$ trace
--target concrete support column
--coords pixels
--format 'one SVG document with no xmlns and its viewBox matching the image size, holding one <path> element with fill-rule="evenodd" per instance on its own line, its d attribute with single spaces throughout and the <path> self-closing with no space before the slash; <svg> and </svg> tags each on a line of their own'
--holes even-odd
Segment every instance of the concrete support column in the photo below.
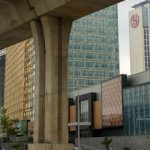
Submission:
<svg viewBox="0 0 150 150">
<path fill-rule="evenodd" d="M 36 49 L 35 56 L 36 67 L 35 74 L 35 109 L 34 132 L 34 144 L 29 144 L 28 146 L 29 150 L 71 150 L 73 145 L 68 144 L 68 100 L 67 96 L 68 64 L 68 48 L 69 38 L 72 22 L 72 20 L 68 19 L 55 17 L 51 16 L 44 16 L 38 21 L 33 21 L 30 23 L 34 40 L 35 48 Z M 45 142 L 43 144 L 40 142 Z"/>
<path fill-rule="evenodd" d="M 44 126 L 45 120 L 45 83 L 45 46 L 43 32 L 42 26 L 40 21 L 33 20 L 30 24 L 32 32 L 33 38 L 34 38 L 35 52 L 35 102 L 34 127 L 34 143 L 39 143 L 44 142 L 44 130 L 45 124 Z"/>
<path fill-rule="evenodd" d="M 68 143 L 68 107 L 67 92 L 68 68 L 67 70 L 68 62 L 67 64 L 68 56 L 67 58 L 68 50 L 68 46 L 69 38 L 72 22 L 72 20 L 61 18 L 50 16 L 45 16 L 41 17 L 41 19 L 42 24 L 44 33 L 45 44 L 46 56 L 46 61 L 45 68 L 46 66 L 45 79 L 45 142 L 57 143 L 58 144 Z"/>
</svg>

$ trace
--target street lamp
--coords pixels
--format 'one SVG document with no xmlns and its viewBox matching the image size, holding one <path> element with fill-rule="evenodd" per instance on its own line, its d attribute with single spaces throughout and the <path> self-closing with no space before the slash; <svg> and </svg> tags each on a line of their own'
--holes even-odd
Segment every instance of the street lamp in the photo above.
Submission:
<svg viewBox="0 0 150 150">
<path fill-rule="evenodd" d="M 77 74 L 78 87 L 77 85 L 78 95 L 77 105 L 78 109 L 78 147 L 80 150 L 80 104 L 79 91 L 79 83 L 78 76 Z"/>
<path fill-rule="evenodd" d="M 3 107 L 0 107 L 0 146 L 1 150 L 2 150 L 3 146 L 2 148 L 3 137 L 2 124 L 2 111 Z"/>
</svg>

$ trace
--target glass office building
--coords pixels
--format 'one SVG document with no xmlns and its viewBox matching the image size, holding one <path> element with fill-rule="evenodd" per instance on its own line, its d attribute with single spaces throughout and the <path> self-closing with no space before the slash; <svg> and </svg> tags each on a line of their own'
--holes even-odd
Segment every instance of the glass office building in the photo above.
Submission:
<svg viewBox="0 0 150 150">
<path fill-rule="evenodd" d="M 100 83 L 101 81 L 112 77 L 117 75 L 119 72 L 119 63 L 118 40 L 118 12 L 117 5 L 115 5 L 87 16 L 75 21 L 72 28 L 70 38 L 68 57 L 69 65 L 69 91 L 72 91 L 77 90 L 78 86 L 80 88 L 79 89 Z"/>
<path fill-rule="evenodd" d="M 0 106 L 3 106 L 4 100 L 4 85 L 5 71 L 5 51 L 0 51 Z"/>
<path fill-rule="evenodd" d="M 35 94 L 34 90 L 35 90 L 34 84 L 35 70 L 35 53 L 34 49 L 33 40 L 29 39 L 14 45 L 7 48 L 6 49 L 7 53 L 6 54 L 6 58 L 5 79 L 5 89 L 4 96 L 5 100 L 4 102 L 4 106 L 7 110 L 7 114 L 11 119 L 28 120 L 33 121 L 34 113 L 34 100 Z"/>
<path fill-rule="evenodd" d="M 134 87 L 124 89 L 124 95 L 123 93 L 124 103 L 124 126 L 125 130 L 124 130 L 126 135 L 149 135 L 150 133 L 150 91 L 150 83 L 146 83 L 148 84 L 145 84 L 137 86 L 132 86 Z"/>
</svg>

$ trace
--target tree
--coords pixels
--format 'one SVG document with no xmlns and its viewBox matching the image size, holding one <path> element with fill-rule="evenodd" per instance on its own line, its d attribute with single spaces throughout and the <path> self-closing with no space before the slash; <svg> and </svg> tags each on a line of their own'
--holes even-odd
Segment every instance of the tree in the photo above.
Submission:
<svg viewBox="0 0 150 150">
<path fill-rule="evenodd" d="M 106 146 L 106 150 L 109 150 L 109 146 L 112 142 L 112 141 L 111 137 L 109 140 L 108 137 L 105 137 L 101 143 L 102 144 Z"/>
<path fill-rule="evenodd" d="M 15 150 L 19 150 L 20 146 L 22 145 L 18 143 L 15 144 L 11 147 L 15 149 Z"/>
<path fill-rule="evenodd" d="M 7 140 L 9 137 L 9 135 L 16 134 L 15 131 L 16 127 L 13 120 L 10 119 L 6 114 L 7 110 L 3 108 L 2 107 L 0 117 L 1 131 L 3 134 L 3 138 L 4 136 Z"/>
</svg>

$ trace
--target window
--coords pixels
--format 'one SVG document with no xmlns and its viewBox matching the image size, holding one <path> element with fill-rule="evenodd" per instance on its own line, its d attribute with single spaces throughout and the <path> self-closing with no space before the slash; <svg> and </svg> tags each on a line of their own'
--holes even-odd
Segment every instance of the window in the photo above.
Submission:
<svg viewBox="0 0 150 150">
<path fill-rule="evenodd" d="M 82 100 L 84 101 L 80 101 L 80 121 L 83 122 L 88 122 L 89 120 L 89 104 L 88 100 Z"/>
</svg>

